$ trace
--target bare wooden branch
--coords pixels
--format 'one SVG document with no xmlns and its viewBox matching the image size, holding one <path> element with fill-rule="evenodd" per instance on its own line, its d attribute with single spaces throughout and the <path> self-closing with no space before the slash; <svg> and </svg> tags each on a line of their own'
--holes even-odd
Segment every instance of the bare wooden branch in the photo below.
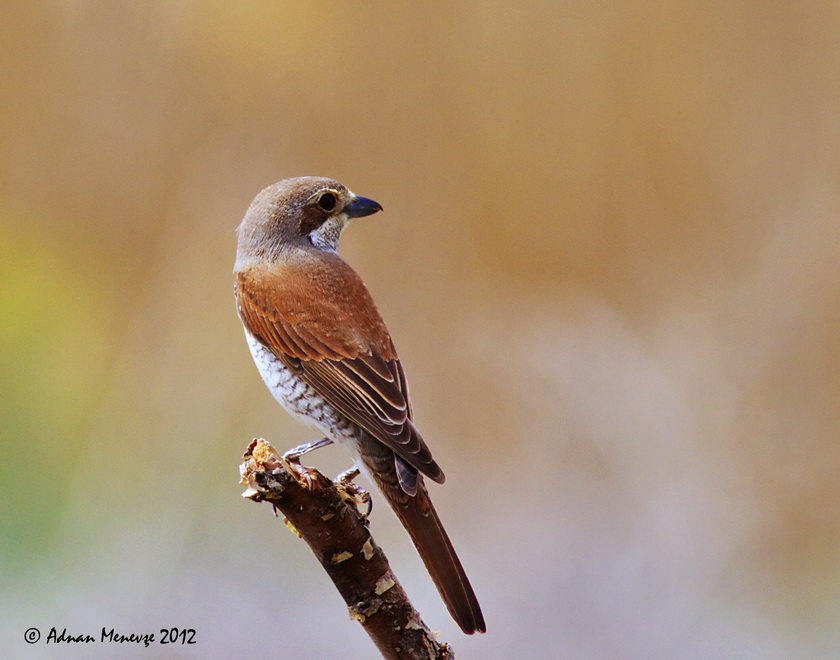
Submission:
<svg viewBox="0 0 840 660">
<path fill-rule="evenodd" d="M 365 519 L 356 508 L 352 491 L 342 483 L 335 483 L 316 470 L 287 462 L 264 439 L 255 439 L 249 446 L 240 469 L 242 484 L 248 486 L 242 496 L 257 502 L 268 501 L 285 516 L 286 524 L 307 543 L 345 600 L 351 616 L 361 624 L 386 659 L 451 660 L 455 656 L 448 644 L 438 642 L 412 606 L 392 571 L 384 554 L 370 535 Z"/>
</svg>

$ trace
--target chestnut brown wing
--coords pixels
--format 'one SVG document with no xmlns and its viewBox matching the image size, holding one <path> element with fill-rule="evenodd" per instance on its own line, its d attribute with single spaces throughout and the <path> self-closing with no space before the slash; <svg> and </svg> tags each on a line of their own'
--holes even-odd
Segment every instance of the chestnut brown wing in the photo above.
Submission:
<svg viewBox="0 0 840 660">
<path fill-rule="evenodd" d="M 306 275 L 306 281 L 299 281 L 303 276 L 293 269 L 282 273 L 243 271 L 237 275 L 236 294 L 239 315 L 249 332 L 344 416 L 390 448 L 409 465 L 435 481 L 442 483 L 445 477 L 412 421 L 405 376 L 390 337 L 369 294 L 356 273 L 346 266 L 347 272 L 341 273 L 345 295 L 339 299 L 331 294 L 337 287 L 327 279 Z M 348 279 L 351 286 L 347 294 Z"/>
</svg>

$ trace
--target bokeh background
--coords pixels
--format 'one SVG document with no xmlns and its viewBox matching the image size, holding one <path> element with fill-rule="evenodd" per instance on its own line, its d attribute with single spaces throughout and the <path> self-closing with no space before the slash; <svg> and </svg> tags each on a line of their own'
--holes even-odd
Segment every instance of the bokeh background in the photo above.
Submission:
<svg viewBox="0 0 840 660">
<path fill-rule="evenodd" d="M 343 255 L 364 277 L 389 324 L 409 375 L 418 422 L 449 479 L 432 493 L 484 605 L 489 633 L 465 638 L 448 616 L 406 537 L 385 506 L 374 507 L 373 530 L 426 621 L 464 658 L 827 658 L 840 656 L 840 35 L 840 4 L 829 2 L 390 2 L 4 2 L 0 11 L 0 434 L 0 628 L 0 655 L 10 658 L 370 658 L 376 653 L 308 552 L 267 509 L 241 500 L 237 465 L 250 438 L 263 435 L 281 449 L 315 438 L 272 401 L 250 360 L 231 298 L 234 230 L 255 193 L 277 179 L 306 174 L 332 176 L 384 205 L 385 212 L 356 223 L 344 236 Z M 128 634 L 176 627 L 196 629 L 198 645 L 188 647 L 28 646 L 23 631 L 32 627 L 98 635 L 103 626 Z M 339 449 L 324 449 L 310 462 L 329 473 L 349 465 Z"/>
</svg>

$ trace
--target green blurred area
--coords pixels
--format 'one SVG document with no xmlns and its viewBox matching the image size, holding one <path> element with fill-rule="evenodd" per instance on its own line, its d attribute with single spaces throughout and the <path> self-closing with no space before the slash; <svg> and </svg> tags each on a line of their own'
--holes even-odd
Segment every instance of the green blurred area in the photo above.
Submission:
<svg viewBox="0 0 840 660">
<path fill-rule="evenodd" d="M 3 439 L 4 459 L 0 464 L 3 488 L 0 509 L 3 513 L 2 546 L 4 566 L 24 567 L 33 553 L 42 554 L 61 513 L 61 501 L 33 497 L 26 489 L 32 478 L 47 491 L 61 494 L 67 490 L 76 443 L 82 443 L 91 416 L 95 414 L 107 376 L 107 358 L 116 328 L 109 328 L 102 293 L 90 280 L 90 274 L 69 260 L 65 248 L 22 211 L 5 209 L 0 240 L 0 348 L 2 382 L 0 401 L 0 433 Z"/>
<path fill-rule="evenodd" d="M 372 527 L 426 621 L 464 657 L 835 657 L 840 649 L 840 323 L 840 48 L 838 3 L 659 3 L 636 0 L 623 3 L 366 3 L 76 2 L 6 3 L 0 10 L 0 471 L 0 650 L 12 657 L 113 657 L 114 648 L 26 646 L 20 638 L 30 625 L 93 632 L 106 625 L 138 632 L 176 625 L 197 628 L 201 645 L 179 650 L 183 657 L 230 657 L 252 642 L 256 629 L 265 655 L 365 658 L 372 650 L 304 549 L 267 511 L 239 500 L 236 467 L 250 438 L 263 435 L 281 449 L 314 438 L 272 402 L 248 356 L 232 301 L 233 231 L 256 192 L 282 177 L 328 175 L 384 205 L 385 213 L 357 223 L 346 233 L 341 252 L 366 280 L 394 336 L 410 380 L 417 420 L 449 480 L 432 493 L 484 606 L 490 633 L 464 639 L 450 621 L 401 529 L 379 506 Z M 347 457 L 327 449 L 312 460 L 327 472 L 347 468 Z M 172 657 L 155 647 L 143 657 Z"/>
</svg>

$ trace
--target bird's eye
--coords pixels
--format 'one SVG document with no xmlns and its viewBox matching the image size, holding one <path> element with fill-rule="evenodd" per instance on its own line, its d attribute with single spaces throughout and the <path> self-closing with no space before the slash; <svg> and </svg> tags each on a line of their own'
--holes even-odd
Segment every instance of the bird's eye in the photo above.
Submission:
<svg viewBox="0 0 840 660">
<path fill-rule="evenodd" d="M 317 203 L 321 210 L 326 212 L 330 212 L 334 210 L 336 206 L 337 202 L 335 194 L 330 192 L 326 192 L 318 198 Z"/>
</svg>

